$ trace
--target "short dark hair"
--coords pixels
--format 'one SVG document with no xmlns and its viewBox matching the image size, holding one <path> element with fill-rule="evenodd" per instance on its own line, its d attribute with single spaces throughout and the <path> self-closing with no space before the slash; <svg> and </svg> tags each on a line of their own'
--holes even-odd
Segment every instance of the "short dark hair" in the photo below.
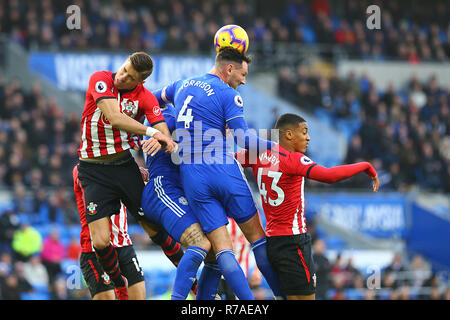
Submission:
<svg viewBox="0 0 450 320">
<path fill-rule="evenodd" d="M 286 114 L 281 115 L 277 120 L 275 124 L 275 129 L 284 130 L 292 127 L 296 127 L 301 123 L 306 122 L 306 120 L 300 116 L 295 114 L 290 113 L 286 113 Z"/>
<path fill-rule="evenodd" d="M 238 50 L 230 46 L 231 47 L 225 47 L 220 49 L 216 56 L 215 61 L 217 65 L 217 63 L 228 62 L 233 62 L 238 64 L 242 64 L 242 62 L 246 61 L 249 65 L 251 62 L 251 57 L 246 55 Z"/>
<path fill-rule="evenodd" d="M 153 61 L 151 57 L 147 53 L 140 51 L 142 52 L 136 52 L 130 55 L 129 59 L 134 69 L 140 74 L 141 80 L 145 80 L 148 76 L 150 76 L 153 70 Z"/>
</svg>

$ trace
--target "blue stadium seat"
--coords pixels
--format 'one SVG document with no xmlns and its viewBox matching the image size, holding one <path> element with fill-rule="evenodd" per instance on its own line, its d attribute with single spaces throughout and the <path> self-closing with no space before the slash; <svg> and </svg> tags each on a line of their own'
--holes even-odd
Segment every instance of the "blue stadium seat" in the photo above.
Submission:
<svg viewBox="0 0 450 320">
<path fill-rule="evenodd" d="M 335 250 L 339 249 L 343 249 L 346 247 L 346 243 L 339 237 L 335 236 L 329 236 L 324 239 L 327 245 L 327 249 L 335 249 Z"/>
<path fill-rule="evenodd" d="M 140 225 L 136 224 L 129 224 L 128 227 L 128 233 L 131 235 L 138 233 L 136 234 L 145 234 L 145 232 Z"/>
<path fill-rule="evenodd" d="M 81 230 L 81 225 L 72 225 L 68 227 L 68 231 L 70 235 L 70 237 L 79 239 Z"/>
<path fill-rule="evenodd" d="M 41 235 L 43 239 L 48 236 L 50 232 L 51 226 L 50 224 L 36 224 L 38 225 L 33 225 L 33 226 Z"/>
<path fill-rule="evenodd" d="M 348 288 L 350 289 L 346 289 L 345 292 L 346 295 L 349 300 L 360 300 L 364 299 L 364 293 L 360 290 L 352 288 Z"/>
<path fill-rule="evenodd" d="M 26 293 L 26 292 L 21 294 L 21 300 L 50 300 L 50 294 L 48 293 L 42 293 L 34 292 Z"/>
<path fill-rule="evenodd" d="M 12 202 L 8 202 L 6 203 L 0 203 L 0 214 L 1 214 L 6 211 L 11 210 L 13 210 L 13 206 Z"/>
<path fill-rule="evenodd" d="M 302 31 L 303 37 L 306 43 L 311 44 L 316 43 L 316 36 L 314 30 L 309 26 L 305 25 L 299 28 Z"/>
<path fill-rule="evenodd" d="M 147 275 L 146 280 L 149 284 L 149 289 L 150 295 L 162 295 L 170 289 L 173 284 L 175 276 L 174 272 L 158 269 L 154 270 L 150 270 L 143 272 Z"/>
<path fill-rule="evenodd" d="M 42 294 L 49 294 L 49 289 L 47 285 L 36 284 L 32 285 L 33 289 L 34 289 L 35 293 Z"/>
</svg>

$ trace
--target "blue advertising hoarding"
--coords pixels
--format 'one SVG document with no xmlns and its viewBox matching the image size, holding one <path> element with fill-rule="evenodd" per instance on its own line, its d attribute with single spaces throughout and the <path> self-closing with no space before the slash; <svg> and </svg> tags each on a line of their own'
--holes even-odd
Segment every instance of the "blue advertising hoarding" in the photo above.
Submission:
<svg viewBox="0 0 450 320">
<path fill-rule="evenodd" d="M 80 53 L 60 53 L 34 52 L 29 55 L 29 67 L 31 71 L 39 75 L 62 90 L 77 91 L 85 91 L 91 74 L 96 71 L 102 70 L 113 71 L 117 71 L 129 55 L 125 54 Z M 212 68 L 214 61 L 213 57 L 194 56 L 156 55 L 152 57 L 154 64 L 154 69 L 152 74 L 146 81 L 144 85 L 147 89 L 151 90 L 160 88 L 176 80 L 202 74 L 208 72 Z"/>
<path fill-rule="evenodd" d="M 326 194 L 320 194 L 306 193 L 306 211 L 312 215 L 319 215 L 323 218 L 347 230 L 360 233 L 369 236 L 377 238 L 404 238 L 406 234 L 407 206 L 407 198 L 401 194 L 387 194 L 383 193 L 377 194 L 356 194 L 348 193 Z"/>
</svg>

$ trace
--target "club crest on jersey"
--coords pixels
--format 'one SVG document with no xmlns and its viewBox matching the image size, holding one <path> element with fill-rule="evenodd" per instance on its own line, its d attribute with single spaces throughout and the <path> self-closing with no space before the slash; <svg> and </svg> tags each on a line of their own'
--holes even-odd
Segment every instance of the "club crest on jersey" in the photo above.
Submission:
<svg viewBox="0 0 450 320">
<path fill-rule="evenodd" d="M 307 156 L 303 156 L 302 158 L 301 156 L 300 162 L 304 165 L 308 165 L 314 162 L 309 158 Z"/>
<path fill-rule="evenodd" d="M 97 206 L 98 205 L 92 202 L 91 201 L 87 207 L 88 213 L 89 215 L 93 215 L 97 213 L 96 208 Z"/>
<path fill-rule="evenodd" d="M 106 92 L 107 88 L 107 86 L 105 82 L 103 81 L 97 81 L 95 85 L 95 89 L 98 93 L 102 93 Z"/>
<path fill-rule="evenodd" d="M 179 203 L 180 203 L 186 206 L 188 205 L 188 203 L 187 199 L 183 196 L 182 196 L 178 199 Z"/>
<path fill-rule="evenodd" d="M 111 281 L 109 277 L 105 272 L 102 276 L 103 280 L 105 285 L 107 285 L 111 284 Z"/>
<path fill-rule="evenodd" d="M 139 101 L 129 101 L 129 99 L 128 98 L 124 98 L 121 103 L 122 111 L 125 114 L 131 117 L 137 114 L 138 105 Z"/>
</svg>

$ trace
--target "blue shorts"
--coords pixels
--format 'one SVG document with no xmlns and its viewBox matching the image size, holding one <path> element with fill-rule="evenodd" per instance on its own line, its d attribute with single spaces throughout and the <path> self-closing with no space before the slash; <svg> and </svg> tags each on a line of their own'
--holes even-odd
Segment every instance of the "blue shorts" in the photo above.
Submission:
<svg viewBox="0 0 450 320">
<path fill-rule="evenodd" d="M 151 178 L 145 187 L 143 192 L 141 204 L 145 217 L 161 226 L 175 239 L 181 243 L 181 236 L 186 229 L 193 224 L 199 222 L 191 211 L 185 196 L 183 190 L 179 184 L 169 179 L 164 178 L 164 176 L 159 176 L 155 178 Z"/>
<path fill-rule="evenodd" d="M 257 210 L 249 187 L 241 166 L 236 162 L 232 164 L 182 164 L 180 168 L 181 178 L 185 193 L 192 211 L 199 221 L 205 233 L 208 233 L 228 223 L 227 217 L 231 217 L 238 223 L 242 223 L 247 221 L 254 216 Z"/>
</svg>

